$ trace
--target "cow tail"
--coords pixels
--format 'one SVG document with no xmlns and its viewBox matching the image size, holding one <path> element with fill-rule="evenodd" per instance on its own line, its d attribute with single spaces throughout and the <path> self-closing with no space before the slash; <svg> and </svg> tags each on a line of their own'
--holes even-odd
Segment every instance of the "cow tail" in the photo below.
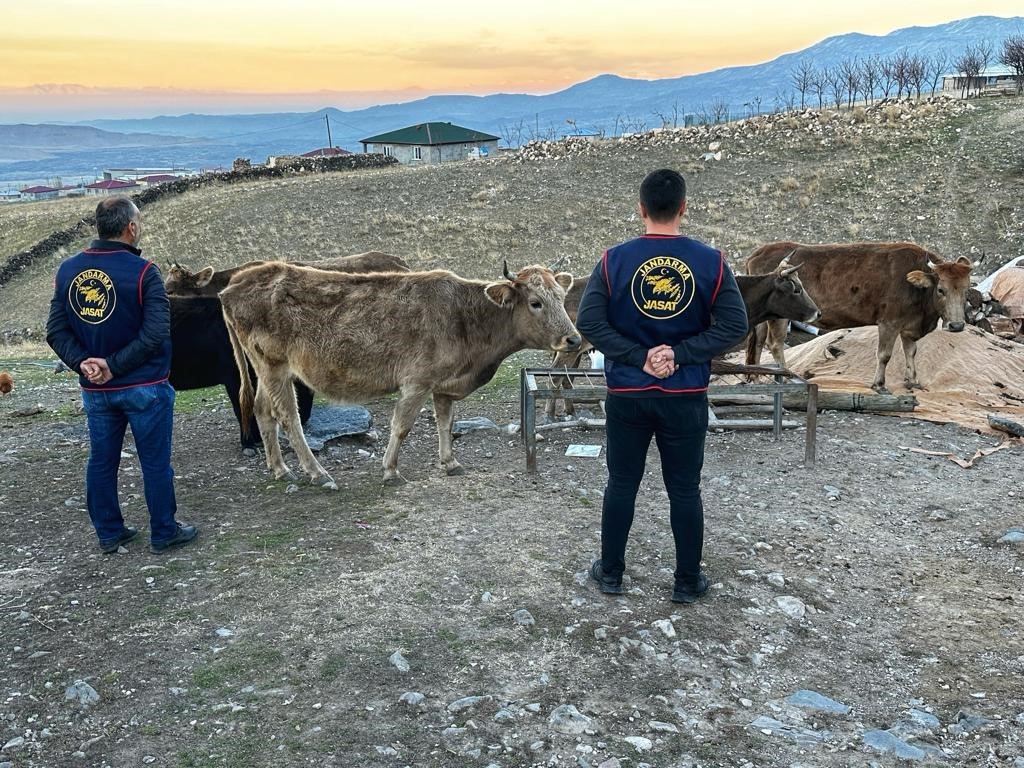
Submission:
<svg viewBox="0 0 1024 768">
<path fill-rule="evenodd" d="M 255 393 L 252 379 L 249 373 L 249 365 L 242 345 L 225 308 L 224 314 L 226 326 L 235 362 L 238 369 L 240 379 L 239 402 L 241 429 L 243 435 L 247 441 L 252 437 L 250 427 L 252 421 Z"/>
</svg>

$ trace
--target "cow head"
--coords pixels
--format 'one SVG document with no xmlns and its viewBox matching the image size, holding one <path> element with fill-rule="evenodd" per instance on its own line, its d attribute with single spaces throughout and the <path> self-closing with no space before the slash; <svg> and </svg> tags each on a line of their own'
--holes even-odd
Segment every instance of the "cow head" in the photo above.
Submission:
<svg viewBox="0 0 1024 768">
<path fill-rule="evenodd" d="M 578 349 L 582 341 L 579 333 L 573 325 L 564 307 L 565 294 L 572 285 L 573 279 L 569 273 L 556 273 L 542 266 L 530 266 L 513 275 L 505 263 L 502 270 L 506 280 L 488 284 L 485 289 L 486 296 L 491 302 L 511 311 L 516 332 L 525 342 L 527 346 L 563 352 Z"/>
<path fill-rule="evenodd" d="M 929 261 L 928 270 L 917 270 L 909 272 L 906 277 L 907 281 L 916 288 L 925 291 L 930 291 L 933 308 L 942 318 L 944 328 L 949 331 L 958 332 L 963 330 L 965 323 L 965 306 L 970 283 L 971 261 L 962 255 L 955 262 Z"/>
<path fill-rule="evenodd" d="M 169 295 L 186 296 L 201 295 L 202 289 L 208 285 L 214 274 L 214 267 L 205 268 L 196 273 L 192 273 L 188 268 L 176 263 L 172 263 L 167 272 L 165 279 L 165 290 Z"/>
<path fill-rule="evenodd" d="M 806 291 L 797 273 L 802 264 L 789 265 L 790 252 L 780 263 L 772 273 L 773 277 L 772 290 L 768 297 L 767 309 L 773 316 L 806 322 L 815 322 L 821 315 L 820 310 Z"/>
</svg>

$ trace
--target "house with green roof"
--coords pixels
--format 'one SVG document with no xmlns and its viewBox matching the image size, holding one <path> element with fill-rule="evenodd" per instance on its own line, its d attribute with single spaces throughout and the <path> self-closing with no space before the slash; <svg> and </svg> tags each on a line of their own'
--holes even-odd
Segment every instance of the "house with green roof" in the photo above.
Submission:
<svg viewBox="0 0 1024 768">
<path fill-rule="evenodd" d="M 427 122 L 373 136 L 360 140 L 365 153 L 378 153 L 394 157 L 402 164 L 433 164 L 466 159 L 472 156 L 477 158 L 497 155 L 499 137 L 446 122 Z"/>
</svg>

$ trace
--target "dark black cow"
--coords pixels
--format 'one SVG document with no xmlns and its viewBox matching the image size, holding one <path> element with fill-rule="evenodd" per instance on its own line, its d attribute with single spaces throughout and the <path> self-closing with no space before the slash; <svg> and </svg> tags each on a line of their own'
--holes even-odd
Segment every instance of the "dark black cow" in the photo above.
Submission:
<svg viewBox="0 0 1024 768">
<path fill-rule="evenodd" d="M 216 297 L 188 297 L 170 296 L 172 353 L 170 382 L 176 390 L 191 390 L 221 385 L 226 388 L 237 421 L 241 420 L 239 403 L 240 379 L 223 316 L 220 300 Z M 301 421 L 305 424 L 310 415 L 314 396 L 311 390 L 296 380 L 295 385 Z M 247 440 L 245 429 L 240 430 L 243 450 L 253 450 L 259 441 L 259 432 L 256 420 L 252 418 Z"/>
</svg>

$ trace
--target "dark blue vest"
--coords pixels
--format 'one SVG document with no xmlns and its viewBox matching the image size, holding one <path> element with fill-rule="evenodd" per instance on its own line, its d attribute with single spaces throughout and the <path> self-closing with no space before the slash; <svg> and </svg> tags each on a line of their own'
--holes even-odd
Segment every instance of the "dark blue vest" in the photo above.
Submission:
<svg viewBox="0 0 1024 768">
<path fill-rule="evenodd" d="M 695 240 L 682 236 L 646 235 L 610 248 L 604 255 L 603 268 L 609 294 L 608 319 L 613 328 L 649 349 L 664 344 L 673 346 L 708 329 L 711 323 L 711 309 L 723 278 L 724 262 L 721 252 Z M 681 366 L 676 373 L 665 379 L 659 379 L 646 373 L 640 368 L 606 359 L 605 366 L 608 389 L 614 392 L 690 393 L 707 390 L 710 374 L 710 363 Z"/>
<path fill-rule="evenodd" d="M 153 263 L 127 250 L 103 250 L 89 248 L 64 261 L 58 269 L 55 283 L 58 295 L 63 295 L 69 324 L 81 344 L 90 356 L 108 358 L 126 346 L 137 337 L 142 326 L 142 284 L 144 275 Z M 91 384 L 85 377 L 80 377 L 80 384 L 84 389 L 105 390 L 126 388 L 165 381 L 169 377 L 171 351 L 169 335 L 159 351 L 136 369 L 120 373 L 104 385 Z"/>
</svg>

